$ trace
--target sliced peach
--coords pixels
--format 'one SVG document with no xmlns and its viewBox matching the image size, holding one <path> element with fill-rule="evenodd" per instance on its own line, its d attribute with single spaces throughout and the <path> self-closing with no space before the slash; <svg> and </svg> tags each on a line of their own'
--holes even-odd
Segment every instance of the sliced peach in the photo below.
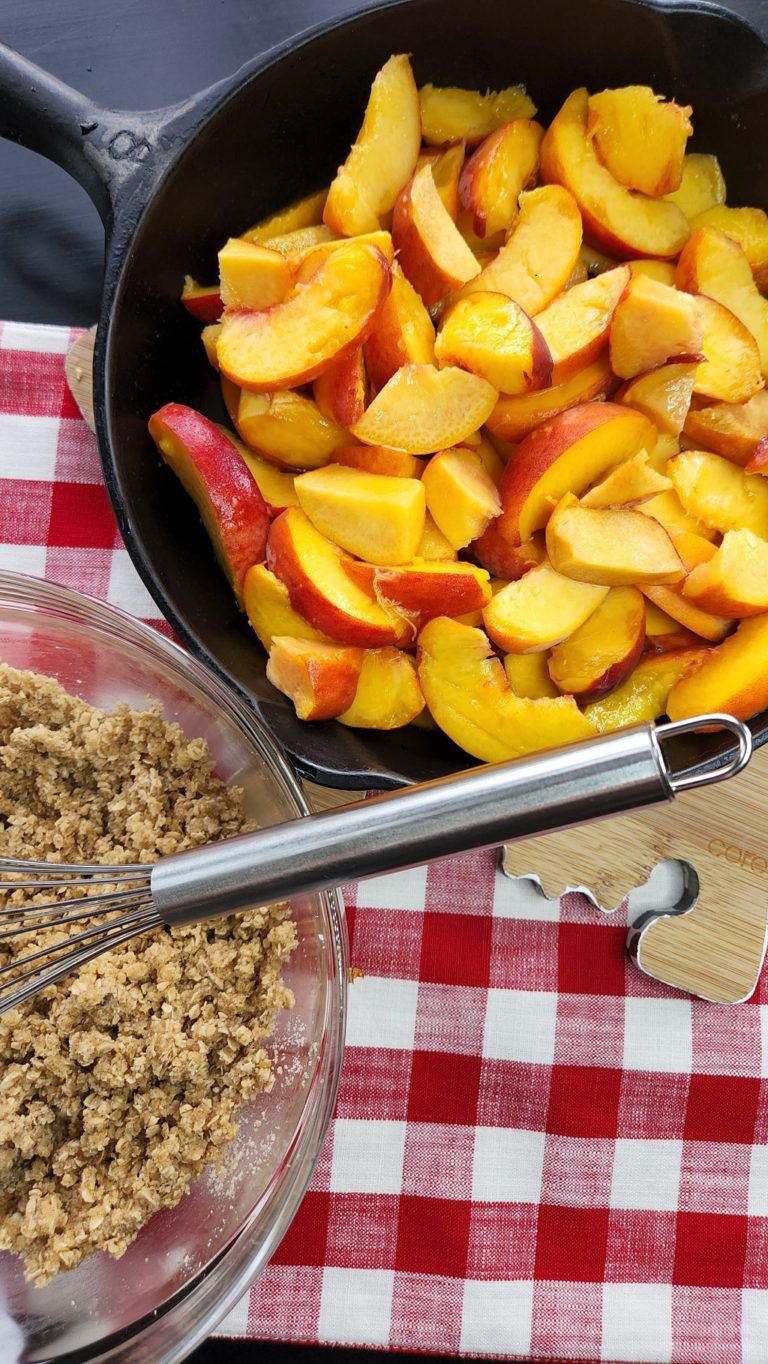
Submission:
<svg viewBox="0 0 768 1364">
<path fill-rule="evenodd" d="M 218 371 L 218 360 L 217 349 L 218 339 L 221 329 L 220 323 L 207 324 L 202 330 L 201 337 L 208 361 L 214 369 Z M 231 388 L 239 393 L 239 390 L 233 384 Z M 229 381 L 223 379 L 221 383 L 229 383 Z"/>
<path fill-rule="evenodd" d="M 465 151 L 465 144 L 461 142 L 442 151 L 427 151 L 420 154 L 417 164 L 417 170 L 424 164 L 431 164 L 435 185 L 446 209 L 455 222 L 460 211 L 459 182 L 464 163 Z"/>
<path fill-rule="evenodd" d="M 358 347 L 344 354 L 315 379 L 313 386 L 313 395 L 320 410 L 327 418 L 343 427 L 350 427 L 361 418 L 365 410 L 367 380 L 362 349 Z"/>
<path fill-rule="evenodd" d="M 570 95 L 550 125 L 541 147 L 541 173 L 545 181 L 563 184 L 570 190 L 579 205 L 586 229 L 599 246 L 620 258 L 643 256 L 671 259 L 679 255 L 690 230 L 684 214 L 675 204 L 633 192 L 617 181 L 600 161 L 587 131 L 588 97 L 587 89 L 578 89 Z"/>
<path fill-rule="evenodd" d="M 302 510 L 322 534 L 347 551 L 376 564 L 404 564 L 414 557 L 423 532 L 425 509 L 425 488 L 421 480 L 381 475 L 337 464 L 300 474 L 295 480 L 295 490 Z"/>
<path fill-rule="evenodd" d="M 300 508 L 291 508 L 280 515 L 271 525 L 267 543 L 267 565 L 287 587 L 292 607 L 321 633 L 335 642 L 365 647 L 411 642 L 414 633 L 408 622 L 393 611 L 386 611 L 351 580 L 344 570 L 342 551 L 318 531 Z"/>
<path fill-rule="evenodd" d="M 503 663 L 509 686 L 516 696 L 532 699 L 553 698 L 559 696 L 560 692 L 553 682 L 548 669 L 548 654 L 543 652 L 524 654 L 509 653 L 504 656 Z"/>
<path fill-rule="evenodd" d="M 494 654 L 488 639 L 483 631 L 440 616 L 428 624 L 420 634 L 417 661 L 420 684 L 431 714 L 441 729 L 460 747 L 475 757 L 488 762 L 500 761 L 595 735 L 594 727 L 584 717 L 571 697 L 547 698 L 536 700 L 515 696 L 509 685 L 502 663 Z"/>
<path fill-rule="evenodd" d="M 428 511 L 426 512 L 424 529 L 415 558 L 432 562 L 452 561 L 457 559 L 457 553 L 439 529 Z"/>
<path fill-rule="evenodd" d="M 469 448 L 481 462 L 484 469 L 493 482 L 498 486 L 505 466 L 506 460 L 501 456 L 493 443 L 485 436 L 477 432 L 474 437 L 468 437 L 462 444 L 460 448 Z"/>
<path fill-rule="evenodd" d="M 622 378 L 630 379 L 675 359 L 695 361 L 701 358 L 703 330 L 697 303 L 690 295 L 641 274 L 631 278 L 615 309 L 610 327 L 610 358 L 613 371 Z"/>
<path fill-rule="evenodd" d="M 297 286 L 308 282 L 327 261 L 330 257 L 350 244 L 347 238 L 335 238 L 309 245 L 305 249 L 297 251 L 289 257 L 290 265 L 294 272 L 294 279 Z M 394 260 L 394 248 L 390 231 L 384 230 L 377 230 L 354 237 L 355 245 L 359 247 L 365 245 L 375 248 L 385 259 L 391 270 Z"/>
<path fill-rule="evenodd" d="M 676 266 L 672 262 L 640 258 L 627 261 L 633 277 L 644 276 L 666 285 L 675 286 Z"/>
<path fill-rule="evenodd" d="M 427 144 L 438 146 L 464 141 L 472 145 L 480 142 L 502 124 L 517 118 L 531 119 L 537 111 L 522 86 L 512 86 L 498 92 L 490 91 L 484 92 L 454 87 L 437 87 L 428 83 L 419 89 L 422 135 Z"/>
<path fill-rule="evenodd" d="M 561 413 L 532 432 L 521 442 L 514 457 L 505 468 L 500 487 L 502 507 L 499 529 L 511 544 L 520 544 L 546 524 L 553 506 L 567 491 L 579 494 L 596 482 L 613 466 L 652 446 L 656 436 L 655 428 L 647 418 L 633 409 L 608 402 L 583 404 Z"/>
<path fill-rule="evenodd" d="M 758 442 L 754 452 L 747 465 L 745 466 L 748 473 L 757 473 L 768 477 L 768 435 Z"/>
<path fill-rule="evenodd" d="M 581 506 L 595 508 L 608 508 L 640 503 L 671 487 L 671 480 L 651 466 L 646 450 L 642 450 L 630 459 L 614 467 L 603 480 L 581 497 Z"/>
<path fill-rule="evenodd" d="M 293 701 L 298 718 L 305 721 L 329 720 L 341 714 L 353 703 L 362 667 L 364 653 L 362 649 L 343 645 L 311 641 L 284 636 L 274 636 L 266 669 L 267 679 Z"/>
<path fill-rule="evenodd" d="M 293 474 L 276 467 L 274 463 L 262 458 L 224 428 L 220 428 L 236 448 L 249 469 L 261 493 L 271 518 L 273 518 L 288 507 L 298 505 Z"/>
<path fill-rule="evenodd" d="M 415 562 L 395 567 L 381 567 L 358 560 L 346 559 L 344 563 L 346 571 L 355 582 L 383 605 L 391 604 L 400 612 L 416 622 L 418 628 L 437 615 L 455 616 L 481 610 L 492 599 L 488 572 L 471 564 L 454 562 Z"/>
<path fill-rule="evenodd" d="M 327 188 L 323 188 L 298 200 L 260 220 L 241 235 L 248 241 L 265 242 L 277 236 L 286 234 L 322 223 L 322 212 L 327 195 Z"/>
<path fill-rule="evenodd" d="M 202 285 L 190 276 L 185 275 L 181 297 L 181 301 L 190 313 L 198 320 L 207 324 L 218 323 L 223 306 L 219 285 Z"/>
<path fill-rule="evenodd" d="M 398 262 L 392 265 L 392 289 L 379 310 L 374 328 L 366 341 L 364 349 L 366 365 L 372 382 L 377 389 L 383 387 L 396 371 L 406 364 L 434 364 L 435 329 L 429 314 L 419 295 L 402 271 Z"/>
<path fill-rule="evenodd" d="M 380 446 L 348 445 L 333 450 L 333 462 L 344 466 L 363 470 L 373 474 L 379 474 L 393 477 L 420 478 L 423 471 L 423 462 L 414 455 Z"/>
<path fill-rule="evenodd" d="M 435 354 L 439 364 L 456 364 L 481 376 L 504 394 L 516 395 L 549 386 L 552 373 L 552 357 L 537 325 L 511 298 L 499 293 L 476 292 L 457 301 L 444 316 L 436 341 Z"/>
<path fill-rule="evenodd" d="M 390 646 L 379 649 L 365 650 L 354 699 L 349 707 L 337 717 L 340 723 L 351 727 L 384 730 L 396 729 L 413 722 L 423 712 L 425 703 L 418 679 L 415 661 L 402 650 Z"/>
<path fill-rule="evenodd" d="M 287 260 L 280 252 L 242 238 L 230 238 L 218 254 L 221 299 L 227 308 L 257 310 L 268 308 L 280 303 L 287 297 L 293 285 L 293 272 Z"/>
<path fill-rule="evenodd" d="M 608 593 L 609 588 L 562 577 L 546 560 L 519 579 L 508 584 L 495 594 L 483 613 L 485 629 L 495 644 L 506 652 L 529 652 L 547 649 L 565 639 L 584 623 Z"/>
<path fill-rule="evenodd" d="M 266 459 L 287 469 L 303 469 L 319 467 L 329 462 L 337 448 L 349 442 L 349 437 L 343 428 L 323 415 L 314 401 L 301 394 L 289 390 L 255 395 L 243 389 L 240 394 L 236 425 L 243 439 Z"/>
<path fill-rule="evenodd" d="M 218 560 L 234 591 L 238 604 L 242 602 L 243 581 L 248 568 L 264 560 L 269 520 L 268 510 L 253 476 L 231 440 L 205 416 L 180 403 L 167 403 L 149 419 L 149 431 L 163 459 L 173 471 L 196 504 Z"/>
<path fill-rule="evenodd" d="M 427 164 L 420 169 L 398 197 L 393 213 L 392 236 L 402 270 L 427 305 L 432 305 L 480 273 L 480 266 L 445 207 L 435 185 L 431 166 Z"/>
<path fill-rule="evenodd" d="M 323 224 L 308 226 L 281 233 L 269 238 L 264 239 L 263 244 L 294 260 L 303 253 L 319 245 L 339 240 L 339 235 Z"/>
<path fill-rule="evenodd" d="M 698 296 L 696 301 L 700 311 L 703 331 L 702 345 L 703 361 L 697 368 L 693 394 L 708 400 L 731 402 L 747 402 L 763 385 L 759 348 L 753 335 L 729 308 L 711 298 Z"/>
<path fill-rule="evenodd" d="M 685 596 L 706 611 L 733 618 L 756 615 L 768 611 L 768 542 L 757 537 L 749 529 L 727 531 L 721 544 L 709 561 L 701 564 L 690 572 L 683 587 Z"/>
<path fill-rule="evenodd" d="M 649 599 L 646 599 L 645 642 L 645 653 L 657 654 L 701 645 L 701 638 L 682 626 L 672 617 L 662 610 Z"/>
<path fill-rule="evenodd" d="M 701 521 L 686 512 L 674 488 L 669 489 L 638 505 L 638 510 L 660 522 L 675 540 L 680 533 L 693 533 L 707 539 L 713 539 L 716 533 Z"/>
<path fill-rule="evenodd" d="M 668 461 L 667 470 L 685 510 L 711 528 L 721 532 L 746 528 L 762 538 L 768 539 L 768 486 L 762 478 L 744 472 L 737 466 L 717 455 L 705 451 L 685 450 Z"/>
<path fill-rule="evenodd" d="M 677 283 L 679 288 L 711 297 L 731 311 L 753 335 L 758 345 L 763 375 L 768 373 L 768 301 L 762 297 L 755 283 L 750 264 L 742 247 L 734 238 L 713 227 L 704 226 L 694 231 L 681 254 L 677 268 Z"/>
<path fill-rule="evenodd" d="M 459 195 L 463 207 L 473 213 L 473 230 L 481 238 L 509 229 L 518 215 L 518 197 L 534 178 L 538 167 L 539 149 L 544 133 L 543 127 L 533 120 L 518 118 L 504 124 L 486 138 L 464 165 L 459 184 Z"/>
<path fill-rule="evenodd" d="M 645 603 L 642 594 L 632 586 L 614 587 L 583 625 L 566 640 L 554 647 L 549 658 L 548 668 L 551 677 L 561 692 L 569 693 L 581 701 L 593 700 L 615 689 L 634 668 L 642 652 L 645 638 Z"/>
<path fill-rule="evenodd" d="M 555 508 L 547 524 L 546 545 L 553 568 L 565 576 L 584 582 L 615 586 L 679 582 L 686 573 L 669 535 L 659 523 L 629 508 L 595 509 L 582 506 L 572 494 L 566 494 Z"/>
<path fill-rule="evenodd" d="M 578 260 L 582 237 L 581 215 L 573 196 L 561 186 L 552 185 L 534 189 L 521 196 L 519 214 L 508 238 L 495 257 L 461 292 L 467 294 L 479 290 L 507 294 L 530 315 L 535 315 L 550 304 L 565 287 Z"/>
<path fill-rule="evenodd" d="M 441 451 L 428 462 L 422 476 L 422 485 L 426 494 L 427 509 L 438 527 L 454 549 L 461 549 L 477 538 L 500 512 L 501 504 L 497 488 L 485 470 L 480 459 L 467 449 L 455 448 Z"/>
<path fill-rule="evenodd" d="M 263 564 L 257 564 L 247 570 L 243 585 L 243 603 L 250 625 L 268 653 L 274 637 L 288 635 L 294 638 L 328 642 L 327 637 L 317 630 L 291 606 L 288 590 L 283 582 Z"/>
<path fill-rule="evenodd" d="M 724 712 L 741 719 L 748 719 L 762 711 L 768 704 L 768 615 L 763 614 L 742 622 L 735 634 L 711 651 L 696 670 L 679 681 L 668 696 L 668 712 L 670 719 L 677 720 L 709 712 Z"/>
<path fill-rule="evenodd" d="M 696 636 L 714 643 L 721 641 L 732 627 L 732 620 L 704 611 L 684 595 L 682 586 L 659 586 L 643 586 L 642 591 L 649 601 L 675 620 L 686 630 L 690 631 Z"/>
<path fill-rule="evenodd" d="M 749 263 L 757 286 L 763 294 L 768 287 L 768 214 L 758 207 L 729 207 L 722 204 L 705 210 L 694 219 L 692 226 L 696 228 L 705 226 L 712 227 L 724 232 L 740 243 Z"/>
<path fill-rule="evenodd" d="M 448 367 L 438 370 L 428 365 L 409 364 L 398 370 L 371 402 L 362 419 L 351 428 L 354 436 L 363 443 L 383 445 L 415 454 L 428 454 L 460 443 L 483 424 L 496 404 L 497 391 L 483 378 L 455 367 Z"/>
<path fill-rule="evenodd" d="M 762 389 L 745 403 L 718 403 L 689 411 L 683 430 L 686 436 L 695 444 L 729 459 L 733 462 L 754 472 L 749 466 L 759 446 L 768 436 L 768 390 Z"/>
<path fill-rule="evenodd" d="M 381 219 L 393 208 L 396 198 L 413 173 L 420 149 L 421 129 L 419 98 L 408 56 L 400 54 L 389 58 L 374 79 L 362 126 L 347 158 L 330 186 L 323 212 L 324 223 L 347 237 L 371 231 L 380 226 Z"/>
<path fill-rule="evenodd" d="M 726 202 L 726 187 L 718 160 L 713 154 L 689 153 L 684 156 L 681 182 L 679 187 L 666 196 L 668 201 L 676 205 L 690 222 L 707 209 Z"/>
<path fill-rule="evenodd" d="M 489 571 L 493 576 L 511 581 L 517 580 L 546 559 L 546 550 L 543 535 L 537 535 L 518 546 L 512 546 L 499 531 L 497 521 L 491 521 L 482 534 L 468 545 L 467 551 L 478 563 Z"/>
<path fill-rule="evenodd" d="M 589 97 L 588 130 L 602 162 L 616 179 L 628 188 L 656 198 L 679 189 L 687 140 L 691 134 L 691 107 L 663 101 L 649 86 L 630 85 L 616 89 L 607 89 Z"/>
<path fill-rule="evenodd" d="M 710 651 L 704 648 L 692 648 L 644 657 L 620 686 L 607 696 L 586 706 L 584 714 L 599 732 L 603 733 L 642 723 L 648 724 L 666 713 L 670 693 L 678 681 L 702 663 Z"/>
<path fill-rule="evenodd" d="M 699 366 L 694 363 L 668 363 L 628 380 L 615 395 L 615 401 L 634 407 L 652 420 L 662 434 L 678 437 L 685 423 L 690 407 Z"/>
<path fill-rule="evenodd" d="M 390 289 L 390 268 L 382 254 L 373 246 L 351 242 L 333 252 L 308 282 L 298 287 L 284 302 L 259 312 L 239 311 L 224 314 L 217 350 L 220 368 L 231 380 L 255 392 L 265 392 L 309 382 L 345 353 L 361 344 L 371 327 L 377 311 Z"/>
<path fill-rule="evenodd" d="M 543 423 L 569 409 L 610 395 L 620 382 L 614 375 L 606 353 L 563 382 L 543 390 L 537 390 L 516 398 L 500 396 L 486 423 L 487 428 L 495 441 L 518 442 Z"/>
<path fill-rule="evenodd" d="M 550 351 L 553 365 L 552 384 L 559 384 L 584 368 L 608 345 L 614 312 L 630 278 L 628 266 L 620 266 L 572 288 L 558 297 L 536 316 L 536 323 Z"/>
<path fill-rule="evenodd" d="M 460 207 L 456 219 L 456 225 L 463 239 L 475 256 L 482 269 L 489 265 L 504 245 L 507 235 L 504 231 L 485 237 L 480 237 L 475 233 L 473 225 L 474 219 L 472 212 Z M 471 287 L 471 281 L 464 286 L 460 292 L 468 292 Z"/>
</svg>

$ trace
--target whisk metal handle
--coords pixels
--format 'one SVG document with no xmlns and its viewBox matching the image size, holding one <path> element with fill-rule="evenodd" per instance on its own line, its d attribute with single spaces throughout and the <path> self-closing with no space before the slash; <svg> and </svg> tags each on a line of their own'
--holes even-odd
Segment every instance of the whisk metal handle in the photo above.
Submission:
<svg viewBox="0 0 768 1364">
<path fill-rule="evenodd" d="M 667 726 L 644 725 L 521 759 L 486 766 L 246 834 L 227 841 L 161 859 L 152 870 L 151 888 L 155 909 L 165 923 L 187 923 L 241 910 L 251 905 L 289 899 L 300 894 L 482 848 L 671 799 L 677 790 L 722 779 L 743 768 L 753 749 L 750 730 L 730 716 L 715 715 Z M 670 771 L 662 745 L 666 733 L 725 727 L 737 738 L 737 756 L 717 769 L 677 776 Z"/>
</svg>

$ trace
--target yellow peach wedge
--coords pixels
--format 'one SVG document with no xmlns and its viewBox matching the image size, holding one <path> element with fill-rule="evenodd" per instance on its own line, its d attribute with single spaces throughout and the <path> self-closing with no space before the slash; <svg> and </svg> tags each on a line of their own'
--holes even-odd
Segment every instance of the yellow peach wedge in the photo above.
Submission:
<svg viewBox="0 0 768 1364">
<path fill-rule="evenodd" d="M 266 670 L 267 679 L 292 701 L 298 718 L 304 721 L 317 721 L 335 718 L 353 704 L 363 660 L 363 649 L 277 635 L 273 637 Z"/>
<path fill-rule="evenodd" d="M 768 440 L 768 390 L 763 389 L 744 403 L 716 403 L 689 411 L 683 430 L 687 438 L 695 445 L 720 455 L 743 467 L 749 465 L 761 443 Z"/>
<path fill-rule="evenodd" d="M 608 508 L 639 504 L 672 487 L 671 480 L 658 472 L 649 462 L 648 454 L 644 449 L 630 459 L 614 467 L 604 479 L 589 490 L 580 500 L 583 507 Z"/>
<path fill-rule="evenodd" d="M 541 390 L 535 390 L 518 397 L 500 396 L 486 423 L 487 430 L 495 440 L 517 443 L 539 426 L 571 408 L 610 396 L 619 383 L 611 368 L 607 354 L 603 354 L 591 363 L 561 383 Z"/>
<path fill-rule="evenodd" d="M 293 285 L 293 272 L 286 258 L 279 252 L 241 238 L 230 238 L 218 254 L 221 300 L 227 308 L 261 310 L 281 303 L 288 295 Z"/>
<path fill-rule="evenodd" d="M 503 294 L 476 292 L 457 301 L 443 317 L 435 347 L 435 355 L 439 364 L 455 364 L 481 376 L 504 394 L 518 395 L 533 389 L 544 389 L 551 383 L 552 361 L 548 347 L 535 323 L 514 301 Z"/>
<path fill-rule="evenodd" d="M 426 305 L 431 306 L 480 273 L 480 266 L 445 207 L 435 185 L 431 166 L 427 163 L 417 172 L 398 197 L 393 213 L 392 235 L 401 268 Z"/>
<path fill-rule="evenodd" d="M 754 336 L 758 346 L 763 375 L 768 374 L 768 301 L 762 297 L 755 282 L 749 261 L 741 245 L 732 237 L 714 227 L 705 226 L 695 230 L 683 249 L 678 262 L 676 279 L 678 287 L 692 293 L 699 293 L 714 299 L 732 312 Z"/>
<path fill-rule="evenodd" d="M 330 461 L 336 449 L 348 443 L 349 437 L 342 427 L 322 414 L 314 401 L 300 393 L 289 390 L 255 395 L 243 389 L 239 397 L 236 422 L 237 428 L 244 441 L 267 460 L 286 469 L 308 469 L 322 466 Z"/>
<path fill-rule="evenodd" d="M 420 154 L 417 164 L 417 170 L 424 164 L 430 164 L 436 188 L 450 217 L 456 222 L 460 210 L 459 183 L 465 157 L 465 144 L 460 142 L 442 151 L 427 151 Z"/>
<path fill-rule="evenodd" d="M 539 149 L 544 133 L 543 127 L 531 119 L 515 119 L 504 124 L 487 137 L 464 165 L 459 184 L 459 194 L 462 206 L 473 214 L 473 230 L 481 238 L 492 237 L 496 232 L 509 229 L 517 216 L 519 196 L 534 178 L 538 167 Z"/>
<path fill-rule="evenodd" d="M 348 428 L 361 418 L 365 410 L 367 391 L 367 377 L 361 347 L 346 352 L 314 380 L 313 395 L 322 414 L 331 421 Z"/>
<path fill-rule="evenodd" d="M 588 130 L 602 162 L 616 179 L 628 188 L 656 198 L 680 188 L 686 144 L 691 134 L 691 107 L 663 101 L 649 86 L 629 85 L 616 89 L 607 89 L 589 97 Z"/>
<path fill-rule="evenodd" d="M 615 401 L 634 407 L 652 420 L 662 434 L 678 437 L 688 416 L 699 366 L 694 363 L 666 363 L 645 373 L 640 373 L 621 387 L 615 396 Z"/>
<path fill-rule="evenodd" d="M 464 548 L 477 538 L 501 512 L 501 502 L 497 488 L 483 466 L 481 459 L 468 449 L 456 448 L 441 451 L 428 462 L 422 476 L 422 485 L 425 492 L 427 509 L 440 530 L 454 549 Z"/>
<path fill-rule="evenodd" d="M 546 560 L 518 580 L 508 584 L 495 595 L 483 611 L 484 627 L 492 640 L 502 651 L 524 653 L 549 649 L 570 635 L 584 623 L 608 593 L 608 587 L 574 580 L 560 575 Z"/>
<path fill-rule="evenodd" d="M 642 653 L 645 637 L 645 604 L 643 596 L 634 586 L 614 587 L 584 624 L 567 639 L 553 648 L 548 661 L 549 674 L 560 691 L 572 695 L 581 702 L 593 700 L 615 689 L 631 673 Z"/>
<path fill-rule="evenodd" d="M 554 698 L 562 694 L 552 680 L 548 667 L 548 655 L 544 652 L 526 654 L 507 653 L 504 657 L 503 662 L 509 685 L 515 696 L 533 699 Z"/>
<path fill-rule="evenodd" d="M 683 159 L 681 185 L 665 197 L 667 201 L 677 206 L 690 223 L 699 215 L 714 206 L 725 204 L 726 188 L 720 165 L 716 156 L 705 153 L 687 153 Z"/>
<path fill-rule="evenodd" d="M 478 290 L 507 294 L 532 317 L 550 304 L 566 286 L 578 261 L 582 237 L 581 215 L 573 196 L 560 185 L 538 187 L 521 195 L 519 213 L 507 239 L 493 260 L 460 290 L 464 296 Z"/>
<path fill-rule="evenodd" d="M 275 635 L 328 643 L 329 639 L 313 626 L 292 607 L 288 590 L 283 582 L 264 564 L 258 564 L 251 567 L 245 575 L 243 587 L 243 604 L 250 626 L 268 653 Z"/>
<path fill-rule="evenodd" d="M 260 491 L 271 518 L 276 516 L 288 507 L 298 505 L 293 474 L 278 467 L 272 462 L 262 458 L 224 427 L 219 427 L 234 445 L 250 471 Z"/>
<path fill-rule="evenodd" d="M 723 204 L 709 208 L 694 218 L 692 225 L 694 229 L 706 226 L 716 228 L 737 240 L 744 251 L 751 268 L 757 286 L 764 295 L 768 287 L 768 214 L 762 209 L 755 207 L 731 207 Z"/>
<path fill-rule="evenodd" d="M 301 508 L 322 535 L 349 552 L 374 564 L 404 564 L 414 557 L 423 532 L 425 512 L 425 487 L 421 480 L 375 474 L 337 464 L 331 465 L 299 475 L 295 480 L 295 489 Z"/>
<path fill-rule="evenodd" d="M 639 504 L 638 510 L 660 522 L 667 530 L 674 540 L 682 533 L 692 533 L 709 540 L 715 539 L 716 530 L 710 528 L 697 518 L 688 514 L 673 487 L 666 490 Z"/>
<path fill-rule="evenodd" d="M 483 92 L 455 87 L 438 87 L 427 83 L 419 91 L 422 133 L 424 139 L 428 144 L 441 147 L 445 144 L 464 141 L 472 145 L 480 142 L 502 124 L 517 118 L 531 119 L 537 111 L 522 86 L 512 86 L 498 92 Z"/>
<path fill-rule="evenodd" d="M 348 708 L 337 716 L 339 722 L 349 727 L 379 730 L 390 730 L 400 728 L 414 721 L 424 710 L 424 698 L 419 684 L 415 661 L 410 655 L 395 647 L 389 646 L 379 649 L 370 649 L 363 652 L 362 664 L 353 701 Z"/>
<path fill-rule="evenodd" d="M 384 567 L 353 559 L 344 559 L 344 567 L 348 575 L 374 599 L 384 606 L 390 605 L 416 623 L 418 628 L 437 615 L 457 617 L 480 610 L 491 600 L 491 590 L 488 572 L 471 564 L 451 561 L 433 562 L 414 560 L 410 563 L 392 567 Z"/>
<path fill-rule="evenodd" d="M 751 531 L 743 529 L 726 532 L 722 542 L 711 559 L 694 568 L 689 574 L 684 585 L 684 594 L 694 603 L 706 611 L 726 617 L 740 618 L 768 612 L 768 542 L 755 536 Z"/>
<path fill-rule="evenodd" d="M 357 445 L 347 445 L 335 449 L 333 453 L 333 462 L 344 466 L 363 470 L 369 473 L 414 479 L 420 478 L 423 471 L 423 463 L 419 458 L 401 451 L 379 446 Z"/>
<path fill-rule="evenodd" d="M 415 454 L 429 454 L 460 443 L 483 425 L 496 404 L 498 393 L 485 379 L 455 367 L 448 367 L 438 370 L 428 365 L 408 364 L 398 370 L 374 398 L 361 420 L 351 428 L 353 436 L 364 443 L 386 446 Z"/>
<path fill-rule="evenodd" d="M 626 680 L 609 695 L 587 705 L 583 713 L 598 732 L 603 733 L 642 723 L 649 724 L 667 712 L 668 699 L 674 686 L 706 659 L 710 651 L 704 648 L 691 648 L 643 657 Z"/>
<path fill-rule="evenodd" d="M 702 638 L 683 626 L 654 603 L 646 595 L 645 612 L 645 624 L 646 634 L 644 651 L 649 654 L 658 654 L 686 648 L 701 646 Z"/>
<path fill-rule="evenodd" d="M 258 221 L 242 235 L 246 240 L 263 243 L 272 238 L 322 223 L 322 212 L 327 195 L 327 188 L 323 188 L 298 200 Z"/>
<path fill-rule="evenodd" d="M 746 473 L 729 461 L 706 451 L 686 450 L 673 457 L 667 464 L 667 471 L 684 508 L 688 513 L 716 531 L 748 529 L 761 538 L 768 539 L 768 484 L 758 476 Z"/>
<path fill-rule="evenodd" d="M 675 288 L 640 274 L 631 278 L 613 313 L 610 332 L 610 357 L 613 370 L 621 378 L 628 380 L 677 358 L 695 362 L 702 358 L 703 328 L 696 300 Z"/>
<path fill-rule="evenodd" d="M 659 523 L 629 508 L 595 509 L 582 506 L 572 494 L 567 494 L 556 506 L 547 524 L 546 537 L 547 548 L 553 568 L 564 576 L 588 583 L 617 586 L 679 582 L 685 575 L 684 567 L 670 537 Z"/>
<path fill-rule="evenodd" d="M 668 712 L 670 719 L 677 720 L 709 712 L 724 712 L 741 719 L 748 719 L 762 711 L 768 704 L 768 614 L 761 614 L 742 622 L 735 634 L 711 651 L 696 670 L 679 681 L 668 696 Z"/>
<path fill-rule="evenodd" d="M 392 265 L 392 289 L 378 311 L 375 327 L 365 342 L 364 351 L 366 366 L 372 383 L 378 390 L 405 364 L 435 364 L 435 328 L 426 307 L 397 262 Z"/>
<path fill-rule="evenodd" d="M 558 296 L 549 306 L 537 314 L 536 323 L 552 357 L 552 384 L 560 384 L 590 363 L 600 352 L 608 346 L 614 312 L 630 279 L 628 266 L 619 266 L 579 285 Z"/>
</svg>

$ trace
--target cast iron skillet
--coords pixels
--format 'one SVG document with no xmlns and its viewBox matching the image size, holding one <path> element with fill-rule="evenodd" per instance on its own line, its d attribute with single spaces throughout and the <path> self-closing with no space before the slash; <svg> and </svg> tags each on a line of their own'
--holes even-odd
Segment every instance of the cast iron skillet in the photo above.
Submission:
<svg viewBox="0 0 768 1364">
<path fill-rule="evenodd" d="M 83 184 L 102 216 L 106 234 L 106 275 L 95 362 L 95 409 L 105 479 L 131 557 L 162 611 L 192 650 L 250 698 L 301 774 L 339 788 L 392 787 L 466 768 L 468 758 L 443 737 L 413 728 L 382 735 L 329 724 L 300 724 L 290 703 L 266 682 L 264 654 L 234 604 L 192 505 L 157 456 L 145 426 L 151 412 L 169 399 L 187 402 L 217 419 L 223 416 L 216 378 L 204 360 L 198 326 L 178 303 L 183 275 L 213 279 L 220 244 L 268 212 L 330 181 L 358 129 L 373 74 L 392 52 L 411 52 L 418 82 L 496 88 L 522 80 L 547 121 L 570 89 L 642 82 L 695 107 L 695 147 L 719 154 L 732 203 L 768 204 L 768 47 L 746 23 L 719 7 L 694 2 L 662 7 L 644 0 L 540 0 L 533 6 L 513 1 L 398 0 L 316 29 L 261 56 L 234 75 L 177 107 L 146 113 L 106 112 L 10 50 L 0 47 L 0 133 L 57 161 Z M 752 724 L 759 742 L 768 738 L 768 712 Z M 687 761 L 711 759 L 715 748 L 680 755 Z"/>
</svg>

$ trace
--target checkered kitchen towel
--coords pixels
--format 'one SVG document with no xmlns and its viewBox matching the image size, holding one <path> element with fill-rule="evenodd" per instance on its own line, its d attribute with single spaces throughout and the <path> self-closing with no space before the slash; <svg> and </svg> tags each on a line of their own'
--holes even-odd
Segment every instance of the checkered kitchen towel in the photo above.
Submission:
<svg viewBox="0 0 768 1364">
<path fill-rule="evenodd" d="M 631 1361 L 635 1364 L 767 1364 L 768 1347 L 768 993 L 765 984 L 749 1003 L 729 1009 L 686 998 L 640 975 L 626 959 L 623 916 L 602 917 L 577 895 L 552 903 L 501 878 L 491 854 L 477 854 L 346 888 L 353 961 L 365 974 L 351 989 L 348 1043 L 335 1119 L 309 1191 L 271 1266 L 220 1328 L 232 1335 L 544 1360 Z M 95 445 L 66 390 L 62 363 L 71 333 L 6 324 L 0 330 L 0 566 L 39 574 L 98 595 L 149 620 L 157 614 L 127 560 L 103 489 Z"/>
</svg>

